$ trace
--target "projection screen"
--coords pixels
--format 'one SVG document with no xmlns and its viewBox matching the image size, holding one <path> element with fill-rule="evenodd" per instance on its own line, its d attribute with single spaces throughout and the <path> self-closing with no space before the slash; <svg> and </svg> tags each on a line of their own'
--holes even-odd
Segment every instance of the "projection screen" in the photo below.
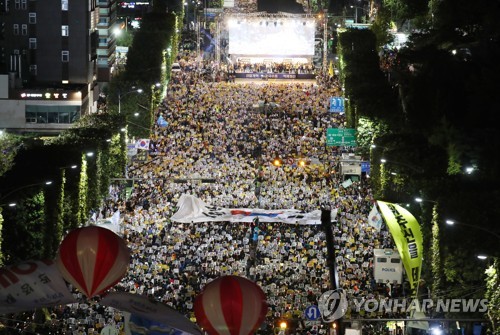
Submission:
<svg viewBox="0 0 500 335">
<path fill-rule="evenodd" d="M 314 18 L 278 18 L 260 17 L 250 18 L 228 17 L 229 41 L 229 54 L 233 55 L 276 56 L 314 56 L 314 44 L 316 25 Z"/>
</svg>

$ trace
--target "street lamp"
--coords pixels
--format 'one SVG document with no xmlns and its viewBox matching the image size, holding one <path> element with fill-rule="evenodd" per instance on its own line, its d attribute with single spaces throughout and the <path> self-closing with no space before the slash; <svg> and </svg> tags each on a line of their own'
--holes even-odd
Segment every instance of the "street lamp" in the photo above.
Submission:
<svg viewBox="0 0 500 335">
<path fill-rule="evenodd" d="M 426 202 L 430 202 L 436 204 L 437 204 L 437 201 L 432 200 L 424 199 L 420 197 L 416 197 L 414 200 L 419 203 Z"/>
<path fill-rule="evenodd" d="M 384 158 L 381 158 L 380 161 L 382 164 L 389 163 L 393 164 L 398 165 L 404 166 L 418 173 L 422 173 L 424 171 L 420 168 L 418 168 L 410 164 L 396 161 L 388 160 Z"/>
<path fill-rule="evenodd" d="M 492 231 L 481 226 L 473 225 L 461 222 L 460 222 L 450 219 L 445 220 L 446 224 L 451 226 L 455 224 L 461 225 L 475 229 L 481 230 L 496 237 L 499 241 L 500 240 L 500 236 L 499 234 Z"/>
<path fill-rule="evenodd" d="M 0 198 L 0 202 L 1 201 L 7 198 L 11 195 L 19 191 L 30 187 L 42 185 L 51 185 L 52 183 L 52 181 L 44 181 L 46 182 L 36 183 L 30 184 L 19 187 L 7 193 Z M 16 204 L 12 202 L 13 203 L 9 203 L 9 207 L 12 207 L 16 205 Z"/>
<path fill-rule="evenodd" d="M 17 204 L 15 202 L 11 202 L 11 203 L 0 204 L 0 207 L 6 206 L 11 207 L 15 207 Z"/>
<path fill-rule="evenodd" d="M 139 94 L 143 92 L 143 90 L 139 88 L 140 89 L 135 89 L 122 94 L 120 90 L 118 92 L 118 113 L 121 114 L 121 98 L 129 94 L 134 93 L 139 93 Z"/>
</svg>

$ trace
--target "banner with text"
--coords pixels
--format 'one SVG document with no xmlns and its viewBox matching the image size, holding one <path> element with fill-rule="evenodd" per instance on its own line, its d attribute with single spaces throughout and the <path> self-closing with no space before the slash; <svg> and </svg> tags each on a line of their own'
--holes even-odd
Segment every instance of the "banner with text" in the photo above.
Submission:
<svg viewBox="0 0 500 335">
<path fill-rule="evenodd" d="M 59 271 L 53 261 L 26 261 L 26 262 L 0 269 L 0 314 L 12 313 L 31 310 L 38 308 L 58 305 L 62 305 L 77 302 L 68 289 Z"/>
<path fill-rule="evenodd" d="M 415 294 L 419 282 L 421 272 L 423 249 L 422 236 L 419 224 L 413 215 L 408 211 L 399 205 L 380 201 L 376 202 L 393 238 L 403 263 L 411 287 Z"/>
<path fill-rule="evenodd" d="M 171 220 L 175 222 L 185 223 L 196 222 L 222 222 L 226 221 L 233 222 L 251 222 L 257 218 L 262 222 L 280 222 L 294 224 L 304 224 L 312 225 L 321 224 L 321 210 L 304 213 L 294 209 L 269 210 L 257 209 L 239 208 L 231 209 L 207 205 L 202 200 L 191 195 L 184 194 L 180 198 L 177 205 L 178 211 L 172 216 Z M 331 214 L 331 220 L 334 221 L 338 210 L 334 209 Z"/>
</svg>

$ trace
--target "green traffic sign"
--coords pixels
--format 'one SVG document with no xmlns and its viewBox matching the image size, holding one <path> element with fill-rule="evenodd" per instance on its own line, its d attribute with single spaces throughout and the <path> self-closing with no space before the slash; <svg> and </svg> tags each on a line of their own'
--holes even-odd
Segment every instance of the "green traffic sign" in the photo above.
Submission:
<svg viewBox="0 0 500 335">
<path fill-rule="evenodd" d="M 328 128 L 326 136 L 326 146 L 350 146 L 355 147 L 357 146 L 355 134 L 356 134 L 356 130 L 351 128 Z"/>
</svg>

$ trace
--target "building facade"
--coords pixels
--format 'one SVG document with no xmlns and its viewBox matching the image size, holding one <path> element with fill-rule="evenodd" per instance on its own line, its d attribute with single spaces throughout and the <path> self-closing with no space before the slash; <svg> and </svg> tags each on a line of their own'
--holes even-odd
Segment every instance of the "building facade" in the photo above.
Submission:
<svg viewBox="0 0 500 335">
<path fill-rule="evenodd" d="M 100 84 L 109 81 L 115 54 L 115 42 L 112 32 L 116 17 L 116 0 L 0 0 L 0 127 L 20 131 L 55 132 L 70 127 L 80 116 L 97 111 L 97 101 L 100 91 Z"/>
</svg>

